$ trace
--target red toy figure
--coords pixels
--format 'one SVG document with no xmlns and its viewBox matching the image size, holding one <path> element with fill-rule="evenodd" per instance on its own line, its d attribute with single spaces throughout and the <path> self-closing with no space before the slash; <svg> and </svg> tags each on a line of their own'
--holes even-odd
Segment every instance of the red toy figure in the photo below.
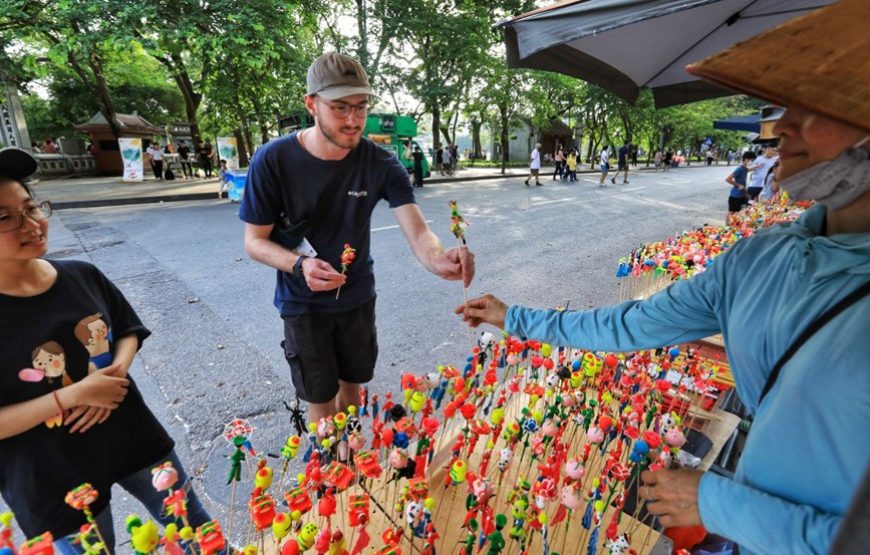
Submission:
<svg viewBox="0 0 870 555">
<path fill-rule="evenodd" d="M 331 487 L 326 489 L 318 504 L 318 514 L 322 517 L 326 518 L 328 523 L 331 521 L 331 516 L 336 512 L 336 500 L 334 494 L 334 488 Z"/>
<path fill-rule="evenodd" d="M 267 528 L 271 527 L 275 514 L 275 503 L 272 497 L 267 493 L 263 493 L 261 489 L 257 487 L 252 491 L 251 498 L 249 502 L 249 510 L 252 522 L 254 524 L 257 531 L 261 531 Z"/>
<path fill-rule="evenodd" d="M 53 538 L 50 532 L 46 532 L 38 536 L 29 540 L 22 544 L 19 550 L 19 555 L 54 555 Z"/>
<path fill-rule="evenodd" d="M 348 523 L 352 526 L 360 526 L 360 525 L 368 522 L 370 502 L 370 498 L 368 494 L 364 493 L 365 494 L 354 494 L 349 496 L 348 503 Z"/>
<path fill-rule="evenodd" d="M 334 486 L 338 491 L 342 491 L 348 488 L 354 477 L 353 472 L 345 465 L 337 461 L 334 461 L 328 465 L 324 475 L 324 481 L 328 484 Z"/>
<path fill-rule="evenodd" d="M 202 555 L 212 555 L 223 550 L 226 546 L 226 542 L 222 534 L 222 531 L 218 522 L 213 520 L 206 523 L 196 529 L 195 538 L 200 549 Z"/>
<path fill-rule="evenodd" d="M 354 455 L 354 462 L 359 472 L 363 474 L 366 478 L 379 478 L 382 473 L 382 469 L 376 456 L 370 451 L 360 451 Z"/>
<path fill-rule="evenodd" d="M 303 487 L 299 486 L 291 489 L 284 494 L 288 507 L 291 512 L 297 510 L 303 515 L 312 509 L 312 503 L 308 493 Z"/>
</svg>

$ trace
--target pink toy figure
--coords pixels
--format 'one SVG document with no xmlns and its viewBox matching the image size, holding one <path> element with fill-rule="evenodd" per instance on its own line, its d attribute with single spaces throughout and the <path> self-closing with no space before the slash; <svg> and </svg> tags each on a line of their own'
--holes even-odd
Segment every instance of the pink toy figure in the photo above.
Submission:
<svg viewBox="0 0 870 555">
<path fill-rule="evenodd" d="M 578 481 L 582 479 L 585 474 L 585 468 L 583 464 L 579 458 L 569 460 L 565 465 L 564 470 L 565 475 L 573 480 Z"/>
<path fill-rule="evenodd" d="M 587 432 L 587 436 L 589 441 L 594 444 L 597 444 L 602 442 L 604 438 L 604 432 L 599 428 L 595 426 L 591 426 Z"/>
<path fill-rule="evenodd" d="M 680 448 L 686 443 L 686 439 L 684 435 L 681 430 L 675 427 L 671 427 L 665 434 L 665 440 L 671 447 Z"/>
<path fill-rule="evenodd" d="M 561 503 L 566 507 L 572 511 L 578 511 L 582 505 L 582 500 L 580 495 L 574 486 L 563 486 L 561 490 Z"/>
<path fill-rule="evenodd" d="M 171 461 L 166 461 L 166 462 L 156 467 L 151 470 L 152 476 L 152 485 L 156 491 L 163 491 L 170 490 L 177 483 L 179 478 L 178 473 L 173 467 Z"/>
</svg>

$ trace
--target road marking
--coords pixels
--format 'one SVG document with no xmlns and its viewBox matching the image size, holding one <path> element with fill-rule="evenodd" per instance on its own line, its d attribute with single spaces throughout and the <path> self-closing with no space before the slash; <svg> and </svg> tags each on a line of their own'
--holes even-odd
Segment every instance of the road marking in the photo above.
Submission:
<svg viewBox="0 0 870 555">
<path fill-rule="evenodd" d="M 639 187 L 634 187 L 630 188 L 622 189 L 622 192 L 629 192 L 641 190 L 645 189 L 647 187 L 641 186 Z"/>
<path fill-rule="evenodd" d="M 546 201 L 542 201 L 538 202 L 530 203 L 530 206 L 537 206 L 555 203 L 562 202 L 570 201 L 571 200 L 575 200 L 572 196 L 567 198 L 550 200 Z"/>
<path fill-rule="evenodd" d="M 378 228 L 375 228 L 371 229 L 371 232 L 376 232 L 385 230 L 396 229 L 400 227 L 399 225 L 389 225 L 391 226 L 386 226 Z M 432 220 L 426 220 L 426 224 L 432 223 Z"/>
</svg>

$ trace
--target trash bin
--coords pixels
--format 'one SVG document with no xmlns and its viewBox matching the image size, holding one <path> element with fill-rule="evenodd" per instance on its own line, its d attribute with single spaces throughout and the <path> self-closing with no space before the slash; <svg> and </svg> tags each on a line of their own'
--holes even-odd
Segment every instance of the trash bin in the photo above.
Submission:
<svg viewBox="0 0 870 555">
<path fill-rule="evenodd" d="M 228 197 L 231 201 L 240 202 L 243 195 L 247 177 L 247 168 L 243 169 L 227 170 L 227 185 Z"/>
</svg>

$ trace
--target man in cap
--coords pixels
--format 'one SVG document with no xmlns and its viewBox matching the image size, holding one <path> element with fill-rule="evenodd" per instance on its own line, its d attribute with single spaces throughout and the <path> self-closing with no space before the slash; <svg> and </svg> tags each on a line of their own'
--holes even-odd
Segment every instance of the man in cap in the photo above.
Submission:
<svg viewBox="0 0 870 555">
<path fill-rule="evenodd" d="M 359 402 L 359 385 L 371 381 L 378 351 L 375 327 L 375 296 L 373 262 L 369 254 L 371 214 L 379 199 L 386 199 L 416 258 L 431 272 L 444 279 L 471 282 L 474 274 L 474 257 L 465 247 L 446 250 L 428 226 L 416 203 L 407 172 L 395 156 L 362 136 L 372 92 L 365 70 L 356 60 L 342 54 L 328 53 L 317 58 L 308 69 L 305 103 L 315 125 L 264 145 L 253 157 L 240 213 L 245 225 L 245 248 L 251 258 L 278 270 L 274 302 L 284 321 L 284 349 L 298 397 L 309 403 L 309 416 L 313 422 Z M 338 271 L 345 244 L 356 249 L 356 261 Z"/>
</svg>

